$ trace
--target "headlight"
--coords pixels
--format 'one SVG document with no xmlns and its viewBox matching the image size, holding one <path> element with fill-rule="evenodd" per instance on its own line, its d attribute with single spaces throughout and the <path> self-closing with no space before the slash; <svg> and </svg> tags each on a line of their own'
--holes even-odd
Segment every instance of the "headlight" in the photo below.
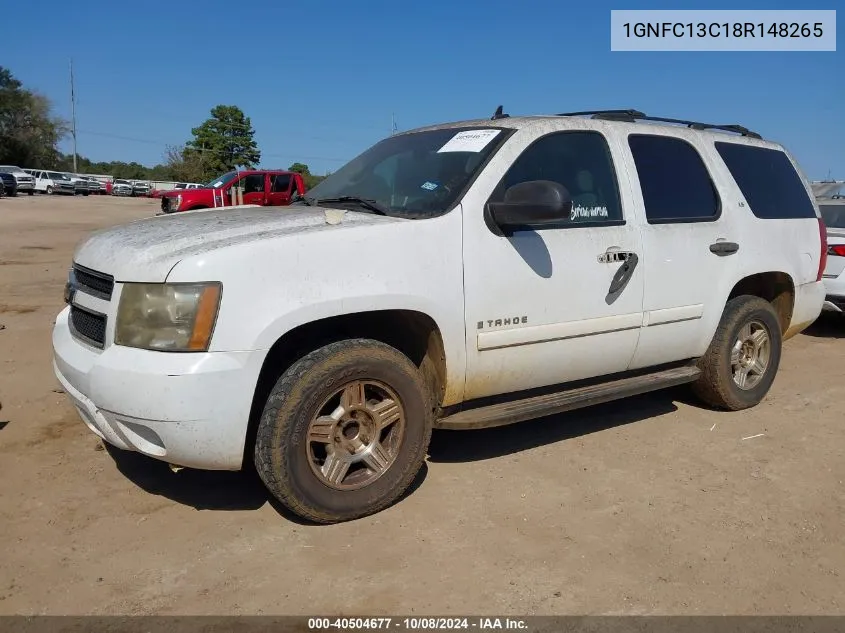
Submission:
<svg viewBox="0 0 845 633">
<path fill-rule="evenodd" d="M 144 349 L 167 351 L 207 351 L 214 328 L 222 292 L 222 285 L 218 282 L 203 283 L 184 283 L 164 284 L 126 283 L 122 290 L 118 312 L 115 335 L 115 344 Z"/>
</svg>

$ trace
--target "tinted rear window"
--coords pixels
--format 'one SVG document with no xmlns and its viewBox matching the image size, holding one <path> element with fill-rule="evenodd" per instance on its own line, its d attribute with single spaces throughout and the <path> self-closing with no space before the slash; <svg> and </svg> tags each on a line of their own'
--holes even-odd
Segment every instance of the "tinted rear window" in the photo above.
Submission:
<svg viewBox="0 0 845 633">
<path fill-rule="evenodd" d="M 816 218 L 813 204 L 799 176 L 788 157 L 783 151 L 728 142 L 715 142 L 716 148 L 727 166 L 755 216 L 765 219 Z"/>
</svg>

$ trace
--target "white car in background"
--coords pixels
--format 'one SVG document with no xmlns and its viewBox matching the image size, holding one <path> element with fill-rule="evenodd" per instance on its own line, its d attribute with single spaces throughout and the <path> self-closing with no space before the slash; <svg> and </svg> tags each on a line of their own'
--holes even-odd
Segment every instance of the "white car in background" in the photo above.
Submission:
<svg viewBox="0 0 845 633">
<path fill-rule="evenodd" d="M 73 195 L 76 189 L 72 181 L 65 175 L 57 172 L 42 170 L 32 170 L 32 174 L 34 178 L 34 190 L 48 195 L 59 194 L 66 194 Z"/>
<path fill-rule="evenodd" d="M 823 219 L 827 228 L 827 239 L 828 243 L 827 260 L 823 276 L 826 293 L 823 310 L 833 312 L 845 313 L 845 195 L 838 195 L 828 198 L 816 198 Z"/>
<path fill-rule="evenodd" d="M 34 178 L 31 174 L 17 166 L 11 165 L 0 165 L 0 172 L 10 173 L 15 176 L 17 183 L 17 193 L 26 193 L 29 195 L 34 195 Z"/>
</svg>

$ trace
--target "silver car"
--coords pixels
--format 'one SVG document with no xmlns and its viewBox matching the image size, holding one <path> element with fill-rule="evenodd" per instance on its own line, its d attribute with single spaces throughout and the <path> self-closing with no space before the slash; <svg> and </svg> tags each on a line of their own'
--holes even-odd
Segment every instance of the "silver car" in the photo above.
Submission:
<svg viewBox="0 0 845 633">
<path fill-rule="evenodd" d="M 133 185 L 129 181 L 122 179 L 115 179 L 112 186 L 112 195 L 119 196 L 124 196 L 128 197 L 133 195 Z"/>
<path fill-rule="evenodd" d="M 135 181 L 132 186 L 133 186 L 133 191 L 132 195 L 137 196 L 147 196 L 150 192 L 151 188 L 149 182 L 143 181 Z"/>
</svg>

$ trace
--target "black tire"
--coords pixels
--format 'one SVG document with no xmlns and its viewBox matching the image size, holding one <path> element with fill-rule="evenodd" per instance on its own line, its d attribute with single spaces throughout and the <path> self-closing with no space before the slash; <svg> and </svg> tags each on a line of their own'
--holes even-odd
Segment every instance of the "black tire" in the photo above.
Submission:
<svg viewBox="0 0 845 633">
<path fill-rule="evenodd" d="M 433 413 L 429 394 L 417 368 L 406 356 L 388 345 L 370 339 L 350 339 L 329 344 L 306 355 L 289 368 L 279 379 L 269 396 L 259 423 L 254 452 L 256 470 L 267 488 L 281 503 L 298 516 L 316 523 L 334 523 L 357 519 L 383 510 L 401 497 L 418 473 L 426 456 L 433 425 Z M 394 448 L 395 459 L 378 478 L 361 488 L 350 490 L 336 490 L 317 476 L 312 467 L 312 442 L 304 441 L 310 424 L 324 402 L 350 382 L 367 380 L 378 381 L 394 390 L 404 414 L 404 431 L 401 442 Z"/>
<path fill-rule="evenodd" d="M 26 193 L 30 196 L 34 195 L 34 190 L 30 190 Z"/>
<path fill-rule="evenodd" d="M 46 188 L 45 192 L 47 195 L 51 195 L 53 194 L 53 190 L 52 186 L 48 185 Z"/>
<path fill-rule="evenodd" d="M 730 300 L 727 304 L 716 332 L 706 353 L 697 363 L 703 374 L 691 385 L 696 396 L 711 407 L 733 411 L 754 407 L 766 396 L 774 381 L 779 367 L 782 349 L 782 334 L 779 319 L 771 303 L 755 296 L 743 295 Z M 760 374 L 757 383 L 742 389 L 735 380 L 731 356 L 742 328 L 752 323 L 765 329 L 769 340 L 768 360 L 764 371 Z"/>
</svg>

